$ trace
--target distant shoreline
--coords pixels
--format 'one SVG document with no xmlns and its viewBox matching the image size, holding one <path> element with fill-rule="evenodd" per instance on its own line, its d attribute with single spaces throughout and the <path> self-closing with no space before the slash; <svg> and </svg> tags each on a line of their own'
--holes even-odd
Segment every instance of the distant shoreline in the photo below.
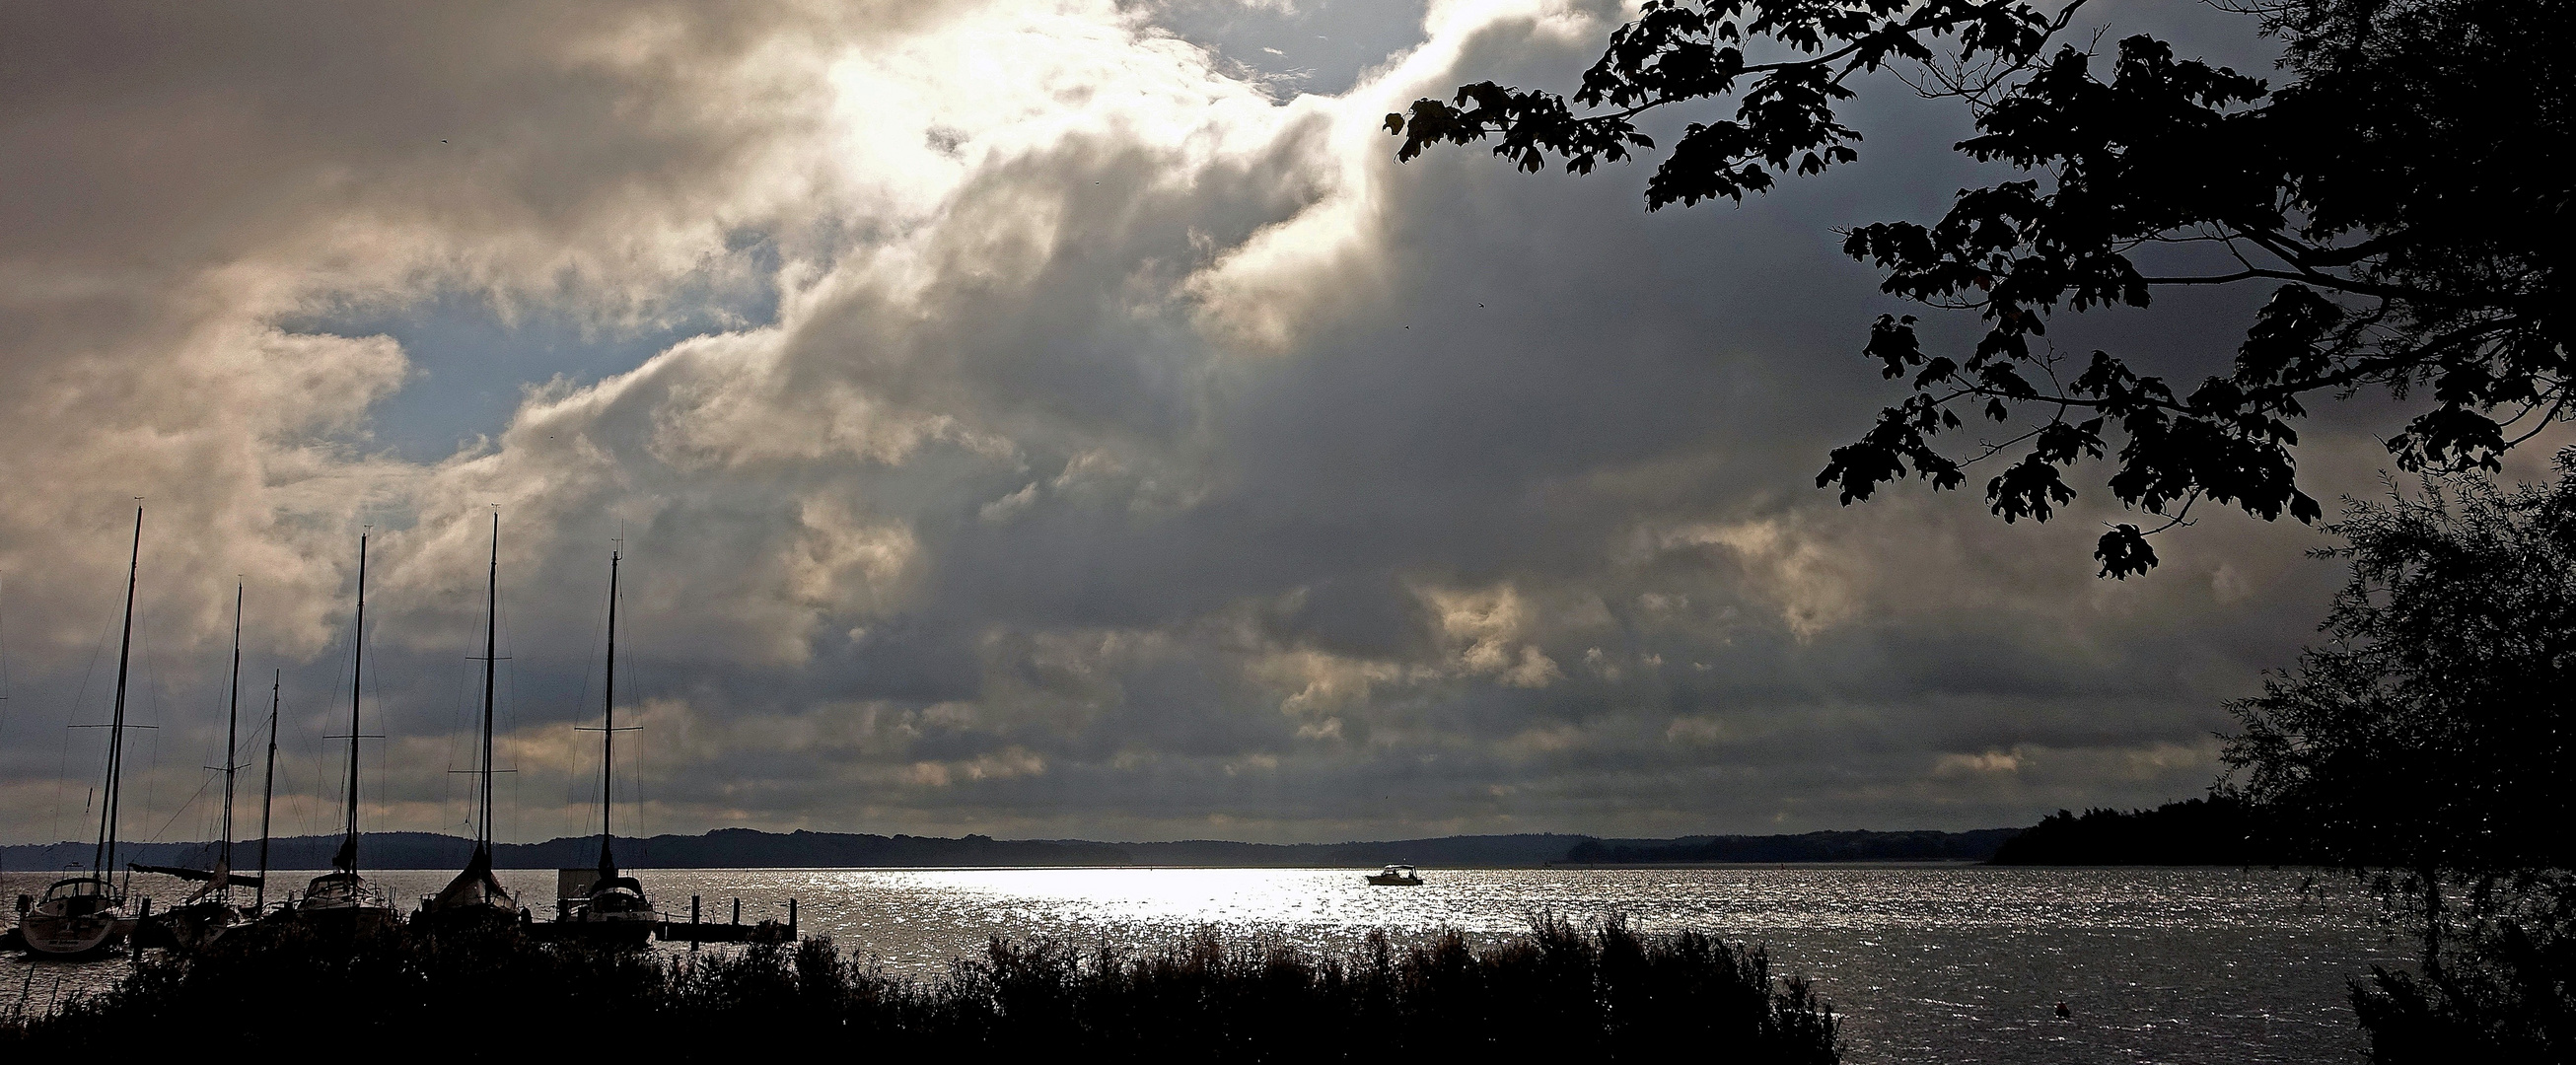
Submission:
<svg viewBox="0 0 2576 1065">
<path fill-rule="evenodd" d="M 2292 854 L 2258 844 L 2257 823 L 2229 799 L 2192 799 L 2149 810 L 2060 812 L 2031 827 L 1965 831 L 1826 831 L 1779 835 L 1720 835 L 1646 839 L 1534 833 L 1331 843 L 1278 844 L 1209 840 L 1118 842 L 1058 839 L 1002 840 L 974 834 L 956 838 L 724 828 L 692 836 L 619 837 L 615 850 L 622 865 L 638 869 L 1370 868 L 1395 863 L 1454 869 L 1650 869 L 1825 865 L 1933 867 L 1975 864 L 2083 867 L 2130 865 L 2177 866 L 2276 865 Z M 361 842 L 361 867 L 387 870 L 460 868 L 472 848 L 471 840 L 437 833 L 368 833 Z M 495 845 L 495 867 L 534 870 L 591 867 L 598 859 L 597 836 Z M 0 871 L 33 872 L 87 868 L 96 851 L 88 842 L 0 846 Z M 299 836 L 270 840 L 271 869 L 327 868 L 339 836 Z M 123 843 L 119 860 L 147 865 L 210 866 L 213 843 Z M 235 843 L 235 866 L 247 865 L 254 840 Z"/>
<path fill-rule="evenodd" d="M 1271 844 L 1202 840 L 1137 843 L 1072 840 L 999 840 L 977 835 L 953 838 L 723 829 L 695 836 L 620 837 L 615 848 L 622 864 L 635 869 L 1005 868 L 1371 868 L 1394 862 L 1458 869 L 1669 867 L 1694 864 L 1766 865 L 1787 862 L 1877 862 L 1955 864 L 1984 860 L 2015 829 L 1954 833 L 1841 832 L 1769 837 L 1685 837 L 1663 840 L 1616 839 L 1556 834 L 1465 836 L 1323 844 Z M 363 867 L 392 870 L 457 868 L 470 852 L 471 840 L 435 833 L 377 833 L 364 836 L 360 850 Z M 586 868 L 598 859 L 597 836 L 495 846 L 495 867 L 517 869 Z M 0 846 L 0 869 L 26 873 L 88 866 L 95 852 L 91 843 Z M 340 841 L 337 836 L 302 836 L 271 840 L 271 869 L 326 868 Z M 205 866 L 216 848 L 210 842 L 122 844 L 119 860 L 159 865 Z M 235 843 L 235 865 L 245 865 L 247 841 Z"/>
</svg>

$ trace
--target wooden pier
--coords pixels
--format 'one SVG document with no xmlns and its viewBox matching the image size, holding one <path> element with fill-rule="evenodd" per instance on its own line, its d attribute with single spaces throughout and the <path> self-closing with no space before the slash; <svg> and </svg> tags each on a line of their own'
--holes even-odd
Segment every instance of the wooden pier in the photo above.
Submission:
<svg viewBox="0 0 2576 1065">
<path fill-rule="evenodd" d="M 655 936 L 659 941 L 697 943 L 720 942 L 793 943 L 798 941 L 798 902 L 794 899 L 787 900 L 788 913 L 786 921 L 765 920 L 746 925 L 741 918 L 741 899 L 733 899 L 731 920 L 721 923 L 702 921 L 702 897 L 692 895 L 689 919 L 685 921 L 664 921 L 657 926 Z"/>
</svg>

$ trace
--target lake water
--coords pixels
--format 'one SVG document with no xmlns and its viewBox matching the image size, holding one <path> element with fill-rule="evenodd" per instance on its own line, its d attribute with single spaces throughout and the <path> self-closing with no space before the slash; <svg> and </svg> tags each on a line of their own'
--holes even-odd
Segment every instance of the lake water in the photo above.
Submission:
<svg viewBox="0 0 2576 1065">
<path fill-rule="evenodd" d="M 1275 935 L 1321 952 L 1343 952 L 1376 928 L 1406 940 L 1453 928 L 1484 937 L 1513 933 L 1541 910 L 1589 921 L 1618 912 L 1646 930 L 1700 929 L 1728 940 L 1768 946 L 1777 973 L 1807 975 L 1843 1018 L 1848 1062 L 2320 1062 L 2350 1060 L 2362 1047 L 2347 1001 L 2347 984 L 2375 964 L 2402 964 L 2407 947 L 2375 927 L 2370 900 L 2330 875 L 2311 888 L 2300 873 L 2211 869 L 2038 869 L 1971 866 L 1793 866 L 1668 869 L 1427 870 L 1421 888 L 1369 888 L 1352 869 L 634 870 L 663 910 L 685 920 L 691 894 L 702 896 L 706 920 L 725 921 L 738 897 L 745 920 L 784 918 L 787 898 L 799 899 L 802 929 L 904 977 L 938 978 L 952 958 L 979 952 L 990 935 L 1153 946 L 1204 928 Z M 23 1002 L 31 1010 L 117 978 L 123 962 L 33 965 L 13 958 L 0 968 L 0 1012 Z M 389 870 L 379 877 L 407 906 L 446 882 L 446 872 Z M 503 881 L 532 900 L 552 895 L 552 871 L 503 870 Z M 165 904 L 188 889 L 173 879 L 137 876 L 133 890 Z M 0 881 L 6 896 L 41 887 L 40 878 L 11 873 Z M 300 885 L 309 874 L 279 874 L 278 883 Z M 2060 1000 L 2073 1012 L 2068 1022 L 2052 1017 Z"/>
</svg>

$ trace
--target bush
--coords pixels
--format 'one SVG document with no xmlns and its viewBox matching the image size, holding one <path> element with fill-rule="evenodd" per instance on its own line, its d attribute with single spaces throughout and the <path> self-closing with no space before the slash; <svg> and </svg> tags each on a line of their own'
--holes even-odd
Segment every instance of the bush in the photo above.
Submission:
<svg viewBox="0 0 2576 1065">
<path fill-rule="evenodd" d="M 150 959 L 118 987 L 47 1017 L 0 1029 L 0 1043 L 33 1053 L 185 1054 L 224 1045 L 432 1046 L 442 1056 L 473 1059 L 569 1053 L 703 1061 L 787 1038 L 887 1053 L 1003 1053 L 1232 1061 L 1339 1060 L 1464 1053 L 1511 1059 L 1573 1056 L 1634 1060 L 1683 1053 L 1702 1060 L 1805 1064 L 1837 1062 L 1835 1015 L 1801 980 L 1774 980 L 1763 950 L 1732 947 L 1695 932 L 1643 936 L 1616 919 L 1589 928 L 1542 916 L 1527 933 L 1481 948 L 1454 931 L 1405 948 L 1376 933 L 1350 955 L 1325 958 L 1267 936 L 1231 940 L 1209 931 L 1151 950 L 992 940 L 981 957 L 956 960 L 940 981 L 901 980 L 839 954 L 826 938 L 671 958 L 535 943 L 512 931 L 433 939 L 391 933 L 352 941 L 261 927 L 234 935 L 201 956 Z"/>
<path fill-rule="evenodd" d="M 2424 934 L 2441 948 L 2428 953 L 2417 973 L 2374 967 L 2371 980 L 2353 986 L 2353 1005 L 2370 1042 L 2370 1059 L 2382 1065 L 2455 1062 L 2576 1062 L 2576 1014 L 2568 1007 L 2576 986 L 2576 885 L 2565 873 L 2474 885 Z M 2431 907 L 2419 900 L 2408 907 L 2417 917 Z M 2420 881 L 2411 894 L 2424 894 Z"/>
</svg>

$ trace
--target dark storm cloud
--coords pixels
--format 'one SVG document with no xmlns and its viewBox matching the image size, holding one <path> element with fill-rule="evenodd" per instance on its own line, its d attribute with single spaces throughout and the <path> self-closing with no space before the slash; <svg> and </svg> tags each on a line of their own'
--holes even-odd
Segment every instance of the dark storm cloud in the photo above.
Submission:
<svg viewBox="0 0 2576 1065">
<path fill-rule="evenodd" d="M 468 11 L 378 28 L 312 20 L 268 62 L 182 50 L 89 96 L 66 67 L 9 130 L 10 159 L 65 158 L 41 210 L 105 221 L 5 245 L 9 276 L 81 278 L 17 298 L 46 325 L 8 348 L 10 376 L 109 418 L 10 430 L 47 493 L 81 502 L 76 519 L 6 511 L 10 610 L 43 616 L 32 668 L 49 694 L 71 691 L 117 575 L 115 502 L 133 493 L 173 496 L 190 547 L 154 542 L 161 660 L 187 698 L 167 716 L 203 744 L 229 572 L 253 574 L 260 653 L 294 666 L 298 736 L 329 720 L 355 524 L 384 524 L 374 710 L 389 722 L 381 815 L 424 827 L 452 822 L 488 503 L 502 505 L 518 835 L 579 830 L 588 748 L 608 541 L 629 548 L 620 715 L 644 725 L 631 773 L 649 830 L 741 823 L 891 831 L 1302 839 L 1500 829 L 1631 833 L 2010 824 L 2059 806 L 2169 799 L 2208 782 L 2218 708 L 2305 636 L 2330 573 L 2297 555 L 2316 535 L 2216 515 L 2172 542 L 2152 579 L 2100 582 L 2087 558 L 2098 502 L 2045 526 L 2001 526 L 1971 497 L 1905 492 L 1849 510 L 1812 488 L 1812 471 L 1891 394 L 1855 351 L 1882 298 L 1868 271 L 1835 255 L 1832 226 L 1928 212 L 1977 175 L 1948 156 L 1957 116 L 1878 83 L 1862 109 L 1866 162 L 1743 205 L 1643 214 L 1640 170 L 1526 177 L 1475 151 L 1394 164 L 1378 115 L 1471 77 L 1570 85 L 1616 17 L 1607 8 L 1444 4 L 1398 27 L 1319 5 L 1068 4 L 736 21 L 683 7 L 579 19 Z M 535 387 L 494 436 L 432 465 L 370 452 L 366 421 L 424 354 L 344 327 L 458 302 L 640 337 L 775 301 L 774 318 L 689 336 L 623 372 Z M 2101 334 L 2184 368 L 2230 348 L 2224 303 L 2128 317 Z M 66 52 L 132 47 L 162 30 L 20 9 Z M 57 763 L 11 738 L 11 808 L 55 804 Z M 2357 432 L 2311 440 L 2310 463 L 2361 485 L 2376 447 Z M 167 162 L 142 175 L 115 170 L 83 137 L 149 143 Z M 167 249 L 144 232 L 164 201 L 205 207 L 189 238 Z M 469 163 L 385 128 L 477 130 Z M 223 112 L 246 145 L 155 139 Z M 392 90 L 322 91 L 405 46 L 434 56 L 382 59 Z M 1310 30 L 1346 38 L 1310 69 L 1283 43 Z M 204 414 L 258 396 L 261 421 Z M 143 327 L 94 320 L 140 306 Z"/>
</svg>

